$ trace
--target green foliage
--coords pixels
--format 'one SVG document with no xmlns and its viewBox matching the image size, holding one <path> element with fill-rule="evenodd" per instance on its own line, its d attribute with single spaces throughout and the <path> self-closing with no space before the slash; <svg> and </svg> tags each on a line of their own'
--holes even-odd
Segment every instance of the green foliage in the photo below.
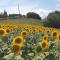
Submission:
<svg viewBox="0 0 60 60">
<path fill-rule="evenodd" d="M 41 19 L 41 17 L 36 13 L 32 12 L 28 12 L 27 14 L 27 18 L 32 18 L 37 19 Z"/>
<path fill-rule="evenodd" d="M 49 22 L 54 22 L 52 23 L 60 22 L 60 12 L 58 11 L 54 11 L 56 12 L 49 13 L 48 17 L 47 18 Z"/>
<path fill-rule="evenodd" d="M 60 28 L 60 11 L 56 11 L 49 13 L 47 17 L 48 18 L 44 20 L 46 21 L 43 22 L 44 27 L 45 26 L 51 27 Z"/>
<path fill-rule="evenodd" d="M 42 50 L 41 46 L 37 46 L 37 50 L 36 48 L 37 53 L 41 52 Z"/>
<path fill-rule="evenodd" d="M 56 60 L 54 54 L 51 54 L 51 53 L 45 58 L 48 60 Z"/>
</svg>

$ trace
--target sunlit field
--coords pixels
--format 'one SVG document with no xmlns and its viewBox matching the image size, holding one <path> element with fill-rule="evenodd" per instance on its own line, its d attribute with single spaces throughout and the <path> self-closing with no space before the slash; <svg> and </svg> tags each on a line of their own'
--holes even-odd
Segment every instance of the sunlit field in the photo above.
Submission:
<svg viewBox="0 0 60 60">
<path fill-rule="evenodd" d="M 0 21 L 0 60 L 60 60 L 60 52 L 59 54 L 60 48 L 60 29 L 52 28 L 45 27 L 39 24 L 39 20 L 36 20 L 35 22 L 34 18 L 31 22 L 31 20 L 29 21 L 27 20 L 25 24 L 25 21 L 20 20 L 18 21 L 14 21 L 10 20 L 10 21 L 8 20 L 4 21 L 6 20 Z"/>
</svg>

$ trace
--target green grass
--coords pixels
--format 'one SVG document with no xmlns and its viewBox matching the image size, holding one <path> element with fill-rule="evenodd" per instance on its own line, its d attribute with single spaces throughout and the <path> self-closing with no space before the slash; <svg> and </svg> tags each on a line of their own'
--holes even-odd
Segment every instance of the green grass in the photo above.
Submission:
<svg viewBox="0 0 60 60">
<path fill-rule="evenodd" d="M 36 24 L 40 25 L 41 24 L 41 20 L 35 19 L 24 18 L 20 18 L 18 19 L 12 19 L 4 20 L 0 20 L 0 24 Z"/>
</svg>

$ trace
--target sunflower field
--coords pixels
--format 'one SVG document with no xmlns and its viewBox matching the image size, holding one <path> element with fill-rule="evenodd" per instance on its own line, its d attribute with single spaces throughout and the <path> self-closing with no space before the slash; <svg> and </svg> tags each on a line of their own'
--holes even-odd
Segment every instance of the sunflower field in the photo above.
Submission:
<svg viewBox="0 0 60 60">
<path fill-rule="evenodd" d="M 38 25 L 26 24 L 0 24 L 0 60 L 60 60 L 60 29 L 52 28 L 50 28 Z"/>
</svg>

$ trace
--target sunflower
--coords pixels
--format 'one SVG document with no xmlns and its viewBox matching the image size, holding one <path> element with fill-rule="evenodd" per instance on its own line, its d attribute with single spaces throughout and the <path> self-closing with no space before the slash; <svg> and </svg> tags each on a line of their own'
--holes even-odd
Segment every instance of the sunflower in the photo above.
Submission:
<svg viewBox="0 0 60 60">
<path fill-rule="evenodd" d="M 21 48 L 23 44 L 23 37 L 19 36 L 18 36 L 14 38 L 12 43 L 14 44 L 18 44 Z"/>
<path fill-rule="evenodd" d="M 6 33 L 10 33 L 10 29 L 6 29 Z"/>
<path fill-rule="evenodd" d="M 15 54 L 19 54 L 18 53 L 20 50 L 20 46 L 16 44 L 12 46 L 12 52 L 14 52 Z"/>
<path fill-rule="evenodd" d="M 43 41 L 44 40 L 48 42 L 48 35 L 47 35 L 43 37 Z"/>
<path fill-rule="evenodd" d="M 57 30 L 56 32 L 55 30 L 53 33 L 53 38 L 57 38 L 58 34 Z"/>
<path fill-rule="evenodd" d="M 42 41 L 41 45 L 42 49 L 43 50 L 48 48 L 48 42 L 46 41 Z"/>
<path fill-rule="evenodd" d="M 45 31 L 48 33 L 51 31 L 49 30 Z"/>
<path fill-rule="evenodd" d="M 58 37 L 60 41 L 60 34 Z"/>
<path fill-rule="evenodd" d="M 0 29 L 2 27 L 0 24 Z"/>
<path fill-rule="evenodd" d="M 0 36 L 4 36 L 6 33 L 6 31 L 5 30 L 1 28 L 0 31 Z"/>
<path fill-rule="evenodd" d="M 60 43 L 60 33 L 58 36 L 58 41 L 56 42 Z"/>
<path fill-rule="evenodd" d="M 22 31 L 21 34 L 21 36 L 25 37 L 27 35 L 27 31 Z"/>
<path fill-rule="evenodd" d="M 42 32 L 41 28 L 40 30 L 39 28 L 39 32 Z"/>
</svg>

